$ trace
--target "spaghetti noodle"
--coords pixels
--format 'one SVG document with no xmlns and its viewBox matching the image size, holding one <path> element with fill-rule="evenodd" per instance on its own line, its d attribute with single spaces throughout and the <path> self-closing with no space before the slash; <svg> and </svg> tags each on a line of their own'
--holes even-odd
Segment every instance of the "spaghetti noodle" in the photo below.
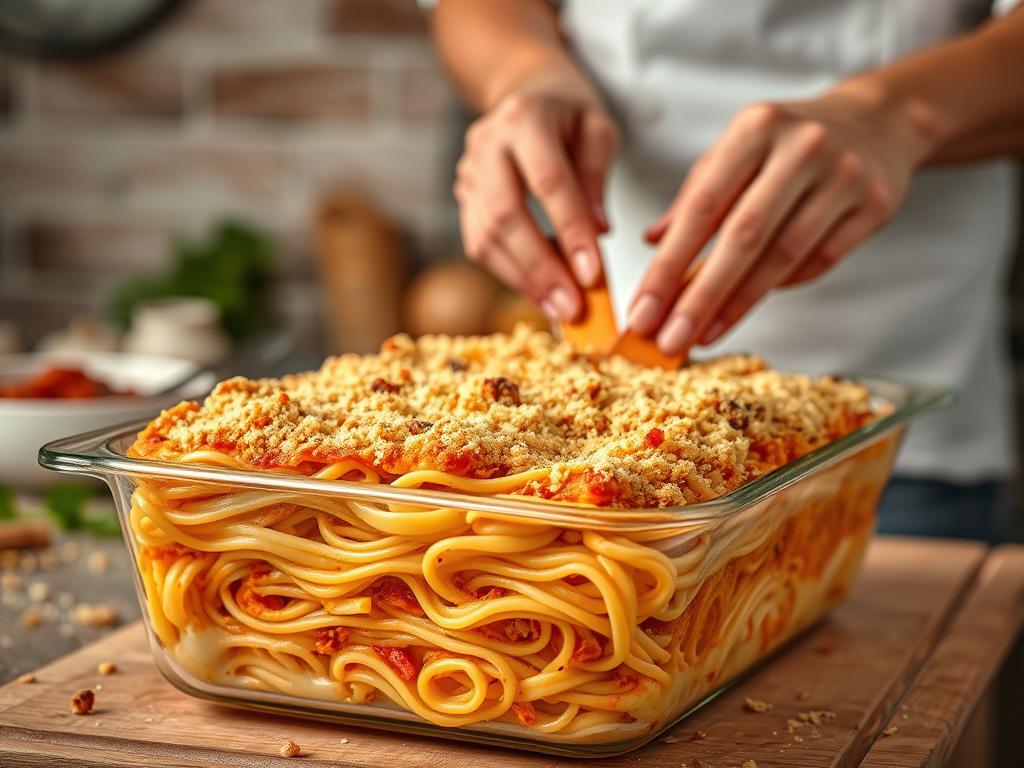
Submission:
<svg viewBox="0 0 1024 768">
<path fill-rule="evenodd" d="M 518 729 L 542 739 L 588 742 L 614 741 L 661 726 L 811 621 L 846 591 L 872 527 L 875 502 L 891 460 L 893 441 L 877 443 L 855 462 L 845 461 L 829 469 L 829 493 L 794 500 L 782 494 L 712 526 L 649 529 L 517 520 L 473 509 L 472 496 L 539 494 L 566 500 L 570 489 L 590 504 L 650 491 L 618 474 L 594 475 L 600 457 L 579 464 L 537 465 L 490 477 L 478 454 L 453 472 L 441 459 L 394 474 L 410 458 L 385 449 L 388 461 L 368 462 L 355 444 L 345 445 L 348 457 L 316 462 L 308 449 L 272 463 L 205 428 L 202 410 L 190 406 L 162 416 L 141 435 L 134 450 L 188 463 L 295 472 L 315 477 L 455 491 L 466 495 L 465 509 L 371 503 L 339 495 L 240 489 L 171 480 L 140 480 L 131 498 L 130 524 L 152 630 L 177 663 L 194 677 L 217 684 L 355 706 L 403 709 L 438 726 Z M 735 485 L 807 449 L 821 435 L 764 430 L 769 418 L 735 427 L 749 449 L 727 482 Z M 686 449 L 677 423 L 664 419 L 636 424 L 649 451 Z M 867 417 L 865 409 L 835 409 L 821 421 L 831 431 L 851 428 Z M 744 390 L 719 368 L 716 387 L 738 397 Z M 250 410 L 246 430 L 274 428 L 276 412 L 259 428 Z M 533 386 L 520 377 L 515 387 L 521 404 Z M 293 401 L 296 382 L 275 387 Z M 187 437 L 199 433 L 205 436 L 191 447 Z"/>
</svg>

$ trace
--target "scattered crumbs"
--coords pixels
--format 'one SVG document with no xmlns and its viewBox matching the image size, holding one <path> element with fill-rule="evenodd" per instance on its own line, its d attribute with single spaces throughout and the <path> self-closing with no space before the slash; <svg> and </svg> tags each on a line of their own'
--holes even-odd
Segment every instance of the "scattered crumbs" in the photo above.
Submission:
<svg viewBox="0 0 1024 768">
<path fill-rule="evenodd" d="M 803 742 L 803 738 L 799 734 L 795 734 L 797 735 L 794 735 L 793 740 L 798 743 L 802 743 Z"/>
<path fill-rule="evenodd" d="M 901 713 L 901 719 L 906 720 L 910 719 L 908 714 L 904 712 L 905 713 Z"/>
<path fill-rule="evenodd" d="M 772 736 L 778 736 L 778 732 L 777 730 L 773 730 L 772 732 Z"/>
<path fill-rule="evenodd" d="M 787 732 L 791 734 L 795 733 L 797 729 L 801 728 L 806 724 L 798 720 L 792 718 L 787 720 Z"/>
<path fill-rule="evenodd" d="M 113 605 L 101 604 L 78 603 L 70 612 L 70 618 L 73 623 L 79 625 L 100 628 L 111 627 L 117 624 L 118 618 L 118 611 Z"/>
<path fill-rule="evenodd" d="M 65 562 L 71 562 L 77 559 L 79 555 L 79 547 L 77 543 L 73 541 L 68 541 L 61 545 L 59 552 L 60 558 Z"/>
<path fill-rule="evenodd" d="M 816 646 L 815 650 L 818 654 L 825 655 L 830 655 L 834 652 L 835 648 L 834 644 L 830 642 L 824 642 Z"/>
<path fill-rule="evenodd" d="M 757 763 L 753 760 L 747 760 L 742 763 L 742 768 L 757 768 Z"/>
<path fill-rule="evenodd" d="M 800 721 L 810 723 L 814 725 L 819 725 L 825 720 L 835 719 L 837 716 L 835 712 L 824 710 L 814 710 L 812 711 L 799 713 L 797 717 Z"/>
<path fill-rule="evenodd" d="M 23 626 L 31 629 L 36 628 L 44 624 L 46 620 L 44 616 L 39 610 L 29 608 L 25 610 L 21 615 L 20 621 Z"/>
<path fill-rule="evenodd" d="M 707 735 L 704 731 L 700 730 L 695 730 L 690 740 L 693 741 L 701 741 L 706 739 Z"/>
<path fill-rule="evenodd" d="M 746 697 L 744 703 L 744 709 L 750 712 L 762 713 L 771 708 L 772 705 L 762 700 Z"/>
<path fill-rule="evenodd" d="M 58 558 L 52 549 L 45 549 L 39 556 L 39 563 L 43 570 L 52 571 L 56 569 L 59 563 Z"/>
<path fill-rule="evenodd" d="M 96 574 L 101 574 L 107 571 L 109 564 L 109 555 L 104 551 L 98 550 L 90 553 L 86 562 L 87 567 L 90 572 Z"/>
<path fill-rule="evenodd" d="M 300 755 L 301 749 L 299 745 L 293 741 L 289 740 L 282 744 L 279 750 L 280 756 L 287 758 L 295 757 Z"/>
<path fill-rule="evenodd" d="M 898 726 L 892 725 L 883 730 L 882 735 L 886 737 L 890 737 L 894 735 L 898 732 Z"/>
<path fill-rule="evenodd" d="M 340 741 L 341 744 L 348 744 L 350 740 L 347 738 L 342 738 Z"/>
<path fill-rule="evenodd" d="M 144 722 L 149 723 L 153 723 L 154 721 L 155 720 L 151 717 L 146 717 L 145 719 L 144 717 Z"/>
<path fill-rule="evenodd" d="M 703 768 L 703 762 L 698 758 L 694 758 L 693 763 L 693 768 Z"/>
<path fill-rule="evenodd" d="M 95 700 L 95 696 L 92 690 L 88 689 L 83 689 L 74 694 L 71 698 L 71 711 L 77 715 L 84 715 L 90 713 L 94 706 Z"/>
<path fill-rule="evenodd" d="M 0 578 L 0 587 L 5 591 L 16 591 L 20 589 L 22 584 L 21 578 L 14 573 L 6 572 Z"/>
<path fill-rule="evenodd" d="M 35 675 L 31 673 L 26 673 L 21 675 L 17 678 L 17 682 L 21 684 L 30 684 L 35 683 L 37 679 Z"/>
<path fill-rule="evenodd" d="M 812 697 L 812 693 L 805 691 L 801 691 L 796 694 L 796 700 L 802 702 L 809 701 Z"/>
<path fill-rule="evenodd" d="M 672 736 L 668 736 L 662 739 L 662 743 L 667 744 L 674 744 L 680 742 L 681 740 L 680 738 Z"/>
<path fill-rule="evenodd" d="M 104 675 L 104 676 L 112 674 L 117 671 L 117 667 L 113 663 L 108 661 L 104 661 L 99 664 L 97 669 L 100 675 Z"/>
</svg>

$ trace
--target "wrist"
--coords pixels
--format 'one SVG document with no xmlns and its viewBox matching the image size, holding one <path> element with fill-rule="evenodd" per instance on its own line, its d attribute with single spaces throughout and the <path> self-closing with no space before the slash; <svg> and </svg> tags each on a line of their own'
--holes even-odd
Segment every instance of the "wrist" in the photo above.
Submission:
<svg viewBox="0 0 1024 768">
<path fill-rule="evenodd" d="M 937 108 L 926 100 L 909 93 L 887 78 L 880 71 L 856 76 L 837 85 L 834 92 L 838 95 L 855 100 L 879 126 L 888 131 L 900 148 L 916 167 L 926 163 L 942 146 L 949 138 L 951 127 Z"/>
<path fill-rule="evenodd" d="M 580 72 L 566 52 L 544 48 L 524 51 L 506 63 L 493 77 L 484 95 L 484 110 L 488 111 L 512 94 L 528 94 L 557 96 L 603 109 L 601 98 L 595 88 Z"/>
</svg>

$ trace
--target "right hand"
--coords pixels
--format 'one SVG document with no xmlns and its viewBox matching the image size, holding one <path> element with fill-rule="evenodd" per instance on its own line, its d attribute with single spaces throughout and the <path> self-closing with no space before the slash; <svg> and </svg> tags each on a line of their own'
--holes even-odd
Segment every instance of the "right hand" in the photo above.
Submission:
<svg viewBox="0 0 1024 768">
<path fill-rule="evenodd" d="M 487 268 L 509 286 L 529 296 L 553 321 L 577 319 L 584 308 L 580 287 L 592 287 L 601 281 L 602 271 L 597 236 L 609 230 L 602 199 L 605 178 L 618 146 L 617 128 L 601 106 L 590 95 L 570 94 L 562 90 L 542 92 L 520 91 L 508 95 L 467 129 L 464 152 L 458 164 L 454 193 L 460 209 L 460 227 L 467 257 Z M 527 191 L 537 199 L 554 228 L 557 246 L 547 239 L 531 215 L 526 200 Z"/>
</svg>

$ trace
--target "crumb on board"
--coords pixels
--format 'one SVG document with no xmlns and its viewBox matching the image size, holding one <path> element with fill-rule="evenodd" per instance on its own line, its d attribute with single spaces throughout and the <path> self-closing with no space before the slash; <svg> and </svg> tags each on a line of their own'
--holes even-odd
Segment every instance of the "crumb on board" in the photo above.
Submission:
<svg viewBox="0 0 1024 768">
<path fill-rule="evenodd" d="M 701 741 L 706 739 L 707 735 L 704 731 L 700 730 L 695 730 L 690 740 L 693 741 Z"/>
<path fill-rule="evenodd" d="M 289 740 L 282 744 L 279 750 L 279 753 L 281 757 L 289 758 L 299 756 L 301 752 L 300 746 L 296 742 Z"/>
<path fill-rule="evenodd" d="M 99 674 L 104 676 L 112 674 L 117 671 L 116 665 L 108 661 L 104 661 L 99 664 L 97 668 Z"/>
<path fill-rule="evenodd" d="M 757 713 L 763 713 L 771 708 L 772 705 L 762 700 L 746 697 L 744 703 L 744 709 L 747 711 Z"/>
<path fill-rule="evenodd" d="M 809 723 L 815 725 L 819 725 L 825 720 L 835 719 L 837 716 L 835 712 L 827 710 L 813 710 L 806 712 L 802 712 L 797 715 L 797 719 L 802 722 Z"/>
<path fill-rule="evenodd" d="M 70 611 L 71 622 L 78 625 L 99 628 L 113 627 L 118 621 L 118 612 L 115 606 L 100 603 L 96 604 L 80 603 Z"/>
<path fill-rule="evenodd" d="M 95 696 L 92 690 L 88 689 L 83 689 L 74 694 L 71 698 L 70 706 L 73 713 L 77 715 L 83 715 L 88 714 L 92 711 L 95 701 Z"/>
<path fill-rule="evenodd" d="M 109 556 L 104 550 L 97 550 L 90 553 L 86 562 L 87 567 L 90 572 L 96 574 L 101 574 L 107 571 L 109 564 Z"/>
<path fill-rule="evenodd" d="M 882 735 L 886 737 L 890 737 L 894 735 L 898 732 L 898 726 L 892 725 L 883 730 Z"/>
<path fill-rule="evenodd" d="M 20 620 L 22 625 L 27 628 L 32 629 L 42 626 L 46 621 L 44 615 L 38 610 L 30 608 L 22 612 Z"/>
<path fill-rule="evenodd" d="M 680 738 L 673 736 L 668 736 L 662 739 L 662 743 L 667 744 L 674 744 L 680 742 L 681 740 Z"/>
<path fill-rule="evenodd" d="M 13 592 L 18 590 L 22 587 L 22 582 L 20 578 L 17 574 L 5 571 L 0 579 L 0 587 L 6 592 Z"/>
<path fill-rule="evenodd" d="M 742 768 L 757 768 L 757 763 L 753 760 L 747 760 L 742 763 Z"/>
<path fill-rule="evenodd" d="M 50 595 L 50 586 L 45 582 L 34 582 L 29 585 L 28 595 L 30 600 L 35 603 L 45 602 Z"/>
<path fill-rule="evenodd" d="M 21 684 L 28 684 L 35 683 L 37 680 L 36 676 L 32 673 L 26 673 L 21 675 L 17 678 L 17 682 Z"/>
<path fill-rule="evenodd" d="M 342 738 L 340 741 L 341 744 L 348 744 L 350 740 L 347 738 Z"/>
</svg>

